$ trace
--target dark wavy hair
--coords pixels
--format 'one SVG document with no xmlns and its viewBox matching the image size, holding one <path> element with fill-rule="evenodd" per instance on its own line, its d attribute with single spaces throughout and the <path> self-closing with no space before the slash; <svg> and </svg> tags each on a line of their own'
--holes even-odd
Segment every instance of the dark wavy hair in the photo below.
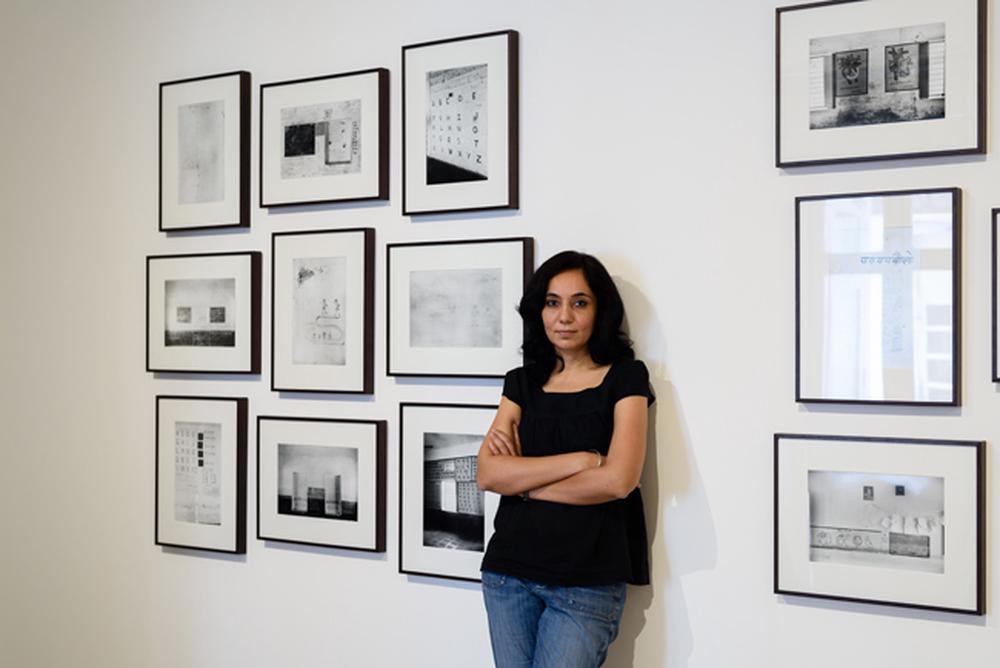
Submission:
<svg viewBox="0 0 1000 668">
<path fill-rule="evenodd" d="M 533 274 L 527 284 L 518 309 L 524 323 L 524 342 L 522 347 L 526 366 L 534 380 L 543 384 L 561 361 L 553 345 L 546 335 L 542 315 L 549 284 L 553 277 L 563 272 L 580 269 L 596 301 L 596 314 L 592 335 L 588 342 L 588 350 L 594 362 L 600 365 L 610 364 L 623 359 L 635 359 L 631 340 L 621 329 L 624 316 L 624 305 L 619 292 L 607 270 L 597 258 L 588 254 L 568 250 L 559 253 L 546 260 Z"/>
</svg>

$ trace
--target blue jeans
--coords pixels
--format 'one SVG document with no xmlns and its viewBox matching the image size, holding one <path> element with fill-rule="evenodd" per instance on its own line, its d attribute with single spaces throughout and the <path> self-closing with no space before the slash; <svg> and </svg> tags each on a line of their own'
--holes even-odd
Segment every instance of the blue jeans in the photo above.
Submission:
<svg viewBox="0 0 1000 668">
<path fill-rule="evenodd" d="M 577 587 L 553 586 L 512 576 L 482 571 L 482 585 L 494 659 L 497 668 L 596 668 L 603 664 L 609 646 L 617 635 L 626 597 L 626 585 L 622 583 L 612 585 Z"/>
</svg>

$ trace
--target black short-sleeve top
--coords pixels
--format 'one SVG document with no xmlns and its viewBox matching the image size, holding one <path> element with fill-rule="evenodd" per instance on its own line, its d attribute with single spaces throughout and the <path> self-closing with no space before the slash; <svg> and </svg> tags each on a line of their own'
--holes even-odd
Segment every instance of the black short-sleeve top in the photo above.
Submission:
<svg viewBox="0 0 1000 668">
<path fill-rule="evenodd" d="M 637 487 L 627 498 L 594 505 L 572 505 L 511 496 L 502 496 L 494 523 L 495 531 L 487 548 L 482 569 L 556 585 L 581 586 L 618 583 L 649 584 L 648 547 L 641 494 Z M 599 386 L 572 393 L 546 393 L 525 366 L 506 373 L 502 394 L 521 407 L 521 417 L 518 429 L 523 456 L 544 456 L 591 449 L 607 454 L 614 426 L 614 407 L 618 400 L 628 396 L 645 396 L 650 405 L 655 398 L 649 383 L 648 372 L 642 361 L 626 359 L 612 364 Z"/>
</svg>

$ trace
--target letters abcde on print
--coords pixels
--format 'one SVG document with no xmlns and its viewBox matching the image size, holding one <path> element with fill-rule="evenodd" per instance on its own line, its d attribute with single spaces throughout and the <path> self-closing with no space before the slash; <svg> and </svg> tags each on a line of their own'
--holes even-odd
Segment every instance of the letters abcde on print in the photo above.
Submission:
<svg viewBox="0 0 1000 668">
<path fill-rule="evenodd" d="M 511 30 L 495 32 L 404 46 L 402 50 L 403 84 L 403 215 L 411 215 L 489 209 L 516 209 L 518 205 L 518 32 Z"/>
<path fill-rule="evenodd" d="M 147 256 L 146 328 L 146 370 L 153 372 L 176 372 L 254 374 L 260 373 L 261 344 L 260 340 L 261 252 L 245 252 Z"/>
<path fill-rule="evenodd" d="M 961 191 L 956 188 L 812 196 L 796 198 L 796 401 L 806 403 L 925 405 L 955 406 L 960 404 L 961 370 L 960 330 L 961 258 Z"/>
<path fill-rule="evenodd" d="M 249 188 L 250 176 L 250 73 L 245 71 L 227 73 L 160 83 L 159 132 L 159 230 L 169 232 L 250 226 Z"/>
<path fill-rule="evenodd" d="M 386 490 L 385 485 L 385 421 L 258 416 L 257 459 L 258 539 L 383 553 L 385 549 Z"/>
<path fill-rule="evenodd" d="M 479 489 L 476 479 L 478 450 L 497 409 L 496 405 L 401 403 L 400 408 L 400 544 L 399 569 L 400 573 L 473 581 L 480 581 L 479 568 L 493 528 L 493 520 L 499 501 L 498 495 Z"/>
<path fill-rule="evenodd" d="M 356 228 L 351 229 L 279 233 L 272 235 L 272 263 L 271 356 L 272 391 L 356 393 L 369 394 L 373 391 L 374 228 Z"/>
<path fill-rule="evenodd" d="M 460 241 L 387 244 L 387 336 L 386 369 L 389 376 L 502 377 L 508 370 L 521 364 L 520 347 L 523 341 L 523 324 L 516 309 L 533 266 L 533 239 L 524 237 Z"/>
<path fill-rule="evenodd" d="M 366 70 L 261 85 L 260 111 L 261 117 L 260 206 L 267 207 L 322 203 L 388 199 L 389 161 L 389 71 L 383 68 Z"/>
<path fill-rule="evenodd" d="M 173 396 L 156 396 L 155 545 L 243 554 L 246 550 L 246 480 L 248 400 L 244 398 Z"/>
<path fill-rule="evenodd" d="M 982 615 L 985 611 L 985 442 L 971 441 L 790 434 L 774 435 L 775 593 Z"/>
<path fill-rule="evenodd" d="M 776 130 L 776 165 L 782 168 L 874 160 L 984 153 L 986 132 L 986 0 L 884 0 L 877 2 L 837 0 L 776 8 Z"/>
</svg>

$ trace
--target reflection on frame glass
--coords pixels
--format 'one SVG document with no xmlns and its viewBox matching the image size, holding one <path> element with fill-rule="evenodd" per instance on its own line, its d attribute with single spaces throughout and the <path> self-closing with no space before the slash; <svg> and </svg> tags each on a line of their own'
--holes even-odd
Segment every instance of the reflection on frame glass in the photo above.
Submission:
<svg viewBox="0 0 1000 668">
<path fill-rule="evenodd" d="M 796 276 L 797 318 L 796 401 L 804 402 L 958 405 L 960 381 L 959 311 L 960 269 L 960 191 L 956 189 L 801 197 L 796 199 L 797 237 Z"/>
<path fill-rule="evenodd" d="M 376 552 L 385 550 L 385 421 L 352 420 L 259 416 L 257 460 L 258 538 L 262 539 Z"/>
<path fill-rule="evenodd" d="M 1000 208 L 994 208 L 992 212 L 992 299 L 992 377 L 993 383 L 1000 383 L 1000 325 L 998 325 L 998 300 L 1000 300 L 1000 258 Z"/>
<path fill-rule="evenodd" d="M 985 0 L 883 0 L 879 2 L 838 0 L 777 8 L 776 163 L 778 168 L 896 158 L 985 153 L 986 87 Z"/>
<path fill-rule="evenodd" d="M 155 544 L 233 553 L 245 553 L 246 495 L 246 452 L 248 401 L 244 398 L 157 396 L 156 401 L 156 445 Z"/>
<path fill-rule="evenodd" d="M 775 484 L 775 593 L 879 603 L 978 614 L 984 614 L 984 553 L 985 537 L 984 442 L 778 434 L 774 438 Z"/>
</svg>

